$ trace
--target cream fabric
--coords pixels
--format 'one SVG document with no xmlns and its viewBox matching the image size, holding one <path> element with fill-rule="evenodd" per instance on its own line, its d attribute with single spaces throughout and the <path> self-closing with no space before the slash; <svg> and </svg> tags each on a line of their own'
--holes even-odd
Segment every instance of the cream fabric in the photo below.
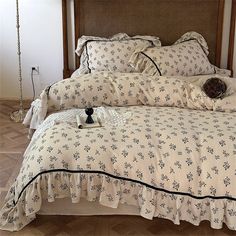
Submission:
<svg viewBox="0 0 236 236">
<path fill-rule="evenodd" d="M 43 90 L 43 91 L 41 94 L 39 99 L 37 99 L 31 103 L 31 106 L 27 113 L 25 118 L 24 119 L 23 124 L 27 126 L 31 129 L 37 129 L 38 127 L 43 121 L 46 116 L 47 112 L 47 95 L 46 90 Z"/>
<path fill-rule="evenodd" d="M 215 75 L 188 77 L 188 81 L 183 77 L 151 76 L 137 73 L 123 73 L 101 72 L 91 74 L 72 79 L 59 82 L 50 87 L 49 94 L 47 102 L 48 106 L 48 112 L 72 108 L 81 108 L 93 106 L 124 106 L 139 105 L 162 106 L 171 106 L 195 109 L 208 110 L 217 110 L 220 106 L 220 110 L 231 111 L 235 111 L 235 102 L 236 90 L 235 79 L 221 76 L 217 76 L 226 82 L 231 92 L 230 96 L 226 99 L 231 101 L 226 108 L 223 105 L 226 98 L 220 99 L 211 99 L 205 95 L 201 88 L 202 84 L 208 79 Z"/>
<path fill-rule="evenodd" d="M 30 128 L 35 129 L 40 125 L 48 113 L 64 109 L 77 108 L 82 108 L 90 106 L 120 106 L 141 105 L 164 106 L 172 106 L 183 107 L 192 109 L 234 111 L 236 102 L 236 97 L 235 93 L 236 89 L 235 79 L 219 75 L 211 75 L 186 77 L 176 76 L 172 77 L 160 76 L 151 76 L 135 73 L 122 73 L 100 72 L 84 75 L 70 79 L 63 80 L 48 87 L 41 93 L 41 103 L 33 103 L 23 123 Z M 201 89 L 204 82 L 211 77 L 217 77 L 222 79 L 226 82 L 228 89 L 227 94 L 230 97 L 216 100 L 208 98 Z"/>
<path fill-rule="evenodd" d="M 33 137 L 24 155 L 24 159 L 20 173 L 8 194 L 6 198 L 4 207 L 0 210 L 0 228 L 8 230 L 18 230 L 34 219 L 41 206 L 42 198 L 52 202 L 59 198 L 69 197 L 73 203 L 78 203 L 81 197 L 85 198 L 89 201 L 96 201 L 105 206 L 115 208 L 121 203 L 139 207 L 141 216 L 151 220 L 154 216 L 170 219 L 178 225 L 182 219 L 197 225 L 203 220 L 210 220 L 212 228 L 221 228 L 224 221 L 230 229 L 236 229 L 236 219 L 234 213 L 236 209 L 236 190 L 234 186 L 236 165 L 235 156 L 236 113 L 230 113 L 192 110 L 170 107 L 134 106 L 115 108 L 118 113 L 131 112 L 132 116 L 123 127 L 106 125 L 102 128 L 87 130 L 78 130 L 73 115 L 69 120 L 67 113 L 71 111 L 61 111 L 60 116 L 45 130 Z M 54 120 L 52 114 L 40 126 L 45 126 L 50 119 Z"/>
<path fill-rule="evenodd" d="M 171 46 L 155 47 L 150 47 L 145 50 L 138 50 L 134 53 L 130 59 L 129 64 L 136 70 L 149 75 L 154 75 L 156 74 L 166 76 L 190 76 L 199 75 L 212 74 L 216 72 L 214 66 L 210 64 L 210 63 L 207 57 L 209 53 L 207 44 L 203 36 L 195 32 L 189 32 L 185 34 Z"/>
<path fill-rule="evenodd" d="M 144 50 L 150 46 L 155 46 L 160 47 L 161 43 L 158 37 L 154 36 L 141 36 L 139 35 L 131 37 L 124 33 L 120 33 L 115 35 L 110 38 L 106 38 L 90 36 L 83 36 L 80 38 L 78 40 L 76 51 L 77 55 L 80 56 L 80 66 L 74 73 L 71 77 L 77 76 L 81 74 L 89 73 L 95 71 L 102 71 L 125 72 L 134 72 L 134 70 L 128 63 L 129 60 L 134 51 L 138 50 Z"/>
<path fill-rule="evenodd" d="M 196 40 L 190 40 L 175 45 L 169 46 L 165 46 L 160 48 L 154 47 L 150 47 L 143 51 L 134 53 L 130 59 L 129 63 L 133 66 L 135 70 L 140 71 L 145 74 L 154 75 L 156 74 L 166 76 L 190 76 L 197 75 L 214 74 L 214 66 L 210 64 L 209 60 L 199 44 Z"/>
<path fill-rule="evenodd" d="M 204 52 L 208 57 L 209 53 L 209 50 L 208 45 L 204 37 L 200 34 L 196 32 L 192 31 L 191 31 L 189 32 L 188 32 L 181 36 L 174 44 L 175 45 L 177 45 L 183 42 L 191 40 L 196 40 L 202 48 Z"/>
<path fill-rule="evenodd" d="M 103 71 L 126 72 L 134 72 L 135 70 L 128 63 L 131 56 L 139 47 L 142 51 L 152 44 L 148 41 L 137 39 L 135 40 L 129 40 L 115 41 L 117 42 L 111 41 L 99 41 L 87 42 L 86 47 L 86 51 L 88 58 L 88 67 L 91 72 L 96 71 Z"/>
</svg>

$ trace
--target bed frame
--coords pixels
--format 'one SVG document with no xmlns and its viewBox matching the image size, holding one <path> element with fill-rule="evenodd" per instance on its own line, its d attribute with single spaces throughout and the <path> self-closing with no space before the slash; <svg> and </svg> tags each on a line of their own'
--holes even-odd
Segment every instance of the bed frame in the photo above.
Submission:
<svg viewBox="0 0 236 236">
<path fill-rule="evenodd" d="M 229 68 L 232 72 L 232 74 L 234 74 L 233 69 L 233 63 L 236 63 L 236 60 L 235 62 L 233 61 L 234 49 L 235 33 L 235 29 L 236 13 L 236 0 L 232 0 L 232 6 L 231 15 L 231 19 L 230 36 L 229 41 L 228 58 L 228 70 Z"/>
<path fill-rule="evenodd" d="M 202 34 L 208 42 L 210 50 L 210 60 L 218 66 L 220 63 L 222 38 L 222 29 L 224 5 L 224 0 L 74 0 L 75 8 L 75 42 L 83 34 L 88 35 L 109 36 L 118 32 L 126 32 L 131 35 L 140 34 L 158 35 L 162 40 L 163 44 L 171 44 L 185 32 L 191 30 L 195 30 Z M 44 201 L 38 214 L 59 215 L 71 214 L 76 215 L 107 215 L 120 214 L 139 215 L 137 208 L 127 205 L 122 208 L 122 204 L 116 209 L 106 207 L 102 206 L 98 203 L 86 201 L 82 199 L 78 207 L 71 204 L 71 199 L 64 198 L 52 203 L 48 203 L 48 200 Z M 66 0 L 62 0 L 63 12 L 64 65 L 64 78 L 69 77 L 73 71 L 69 66 L 69 55 L 67 13 L 67 4 Z M 79 67 L 79 61 L 77 56 L 76 66 Z M 235 7 L 234 9 L 234 18 L 235 20 Z"/>
<path fill-rule="evenodd" d="M 176 41 L 181 35 L 188 31 L 196 31 L 202 34 L 208 42 L 210 53 L 209 58 L 212 63 L 218 66 L 220 65 L 221 54 L 222 34 L 224 10 L 224 0 L 73 0 L 74 4 L 74 21 L 75 43 L 81 35 L 108 36 L 121 32 L 125 32 L 130 35 L 155 35 L 160 37 L 163 45 L 169 45 Z M 62 0 L 63 32 L 63 44 L 64 62 L 63 77 L 68 78 L 75 69 L 69 68 L 68 37 L 68 31 L 67 0 Z M 79 68 L 79 57 L 75 56 L 75 67 Z M 231 51 L 233 42 L 231 42 L 230 49 Z"/>
</svg>

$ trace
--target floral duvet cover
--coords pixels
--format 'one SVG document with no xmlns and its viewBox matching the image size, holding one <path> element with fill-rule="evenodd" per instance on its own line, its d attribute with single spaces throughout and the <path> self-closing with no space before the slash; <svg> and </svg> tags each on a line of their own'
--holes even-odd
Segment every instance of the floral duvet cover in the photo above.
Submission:
<svg viewBox="0 0 236 236">
<path fill-rule="evenodd" d="M 236 99 L 234 79 L 222 77 L 230 88 L 226 97 L 219 100 L 212 100 L 203 93 L 200 86 L 209 76 L 202 76 L 187 78 L 179 78 L 156 76 L 146 76 L 139 74 L 118 74 L 101 72 L 90 75 L 84 75 L 77 78 L 61 81 L 47 88 L 42 94 L 40 100 L 34 102 L 26 118 L 25 123 L 38 128 L 25 152 L 20 173 L 9 191 L 3 207 L 0 211 L 0 229 L 14 231 L 22 228 L 34 219 L 42 204 L 42 198 L 52 202 L 59 198 L 71 198 L 72 203 L 79 204 L 80 198 L 85 198 L 89 201 L 97 201 L 104 206 L 116 208 L 119 203 L 137 206 L 140 211 L 140 215 L 148 219 L 159 217 L 169 219 L 178 225 L 182 219 L 197 225 L 203 220 L 209 220 L 212 228 L 221 228 L 224 222 L 231 230 L 236 230 Z M 107 110 L 112 109 L 122 116 L 128 112 L 131 114 L 122 125 L 103 124 L 103 127 L 90 129 L 77 129 L 75 115 L 84 108 L 89 106 L 97 107 L 104 106 Z"/>
</svg>

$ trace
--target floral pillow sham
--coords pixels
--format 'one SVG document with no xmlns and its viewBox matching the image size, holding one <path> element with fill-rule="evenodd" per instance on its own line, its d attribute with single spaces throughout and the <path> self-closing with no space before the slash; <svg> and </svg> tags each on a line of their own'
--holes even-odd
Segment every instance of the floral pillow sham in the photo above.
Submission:
<svg viewBox="0 0 236 236">
<path fill-rule="evenodd" d="M 146 74 L 152 75 L 177 76 L 187 76 L 202 75 L 211 74 L 215 73 L 215 69 L 213 65 L 209 62 L 207 55 L 208 55 L 208 48 L 207 44 L 205 40 L 199 33 L 191 32 L 195 34 L 190 34 L 190 32 L 181 37 L 176 43 L 170 46 L 156 47 L 150 47 L 143 51 L 136 51 L 132 56 L 130 60 L 130 65 L 134 66 L 134 69 Z"/>
<path fill-rule="evenodd" d="M 161 43 L 158 37 L 152 36 L 139 36 L 139 35 L 131 37 L 124 33 L 120 33 L 115 35 L 110 38 L 105 38 L 89 36 L 82 36 L 78 41 L 76 52 L 79 57 L 80 55 L 80 66 L 78 70 L 76 70 L 72 77 L 97 71 L 125 72 L 139 72 L 129 65 L 129 61 L 132 54 L 137 50 L 141 51 L 151 46 L 161 47 Z"/>
<path fill-rule="evenodd" d="M 125 72 L 132 72 L 137 71 L 132 67 L 128 63 L 130 58 L 137 48 L 145 49 L 152 44 L 148 41 L 140 39 L 126 39 L 128 40 L 116 41 L 94 41 L 86 43 L 86 51 L 88 59 L 88 67 L 91 72 L 96 71 L 102 71 Z"/>
</svg>

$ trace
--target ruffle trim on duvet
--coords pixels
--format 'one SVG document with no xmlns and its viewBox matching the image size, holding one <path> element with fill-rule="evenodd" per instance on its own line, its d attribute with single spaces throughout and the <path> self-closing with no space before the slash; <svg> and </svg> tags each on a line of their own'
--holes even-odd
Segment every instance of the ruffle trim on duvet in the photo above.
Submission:
<svg viewBox="0 0 236 236">
<path fill-rule="evenodd" d="M 227 199 L 214 199 L 210 198 L 196 199 L 190 196 L 185 196 L 177 194 L 169 193 L 153 189 L 145 185 L 129 180 L 117 179 L 104 174 L 92 173 L 77 173 L 55 172 L 49 172 L 51 173 L 41 174 L 26 187 L 19 199 L 15 192 L 15 186 L 12 187 L 8 193 L 3 207 L 0 212 L 0 229 L 12 231 L 19 230 L 31 222 L 36 216 L 41 207 L 43 198 L 53 203 L 57 198 L 71 198 L 72 203 L 79 203 L 80 198 L 85 198 L 89 201 L 98 201 L 100 204 L 108 207 L 117 208 L 119 204 L 126 204 L 135 206 L 139 208 L 141 216 L 148 219 L 155 217 L 163 218 L 171 220 L 174 224 L 180 224 L 180 220 L 185 220 L 195 225 L 199 225 L 201 221 L 206 220 L 210 221 L 211 227 L 217 229 L 221 229 L 224 223 L 232 230 L 236 230 L 236 201 Z"/>
<path fill-rule="evenodd" d="M 47 94 L 49 87 L 48 87 L 44 90 L 43 90 L 40 96 L 40 99 L 37 99 L 31 103 L 31 106 L 26 115 L 24 119 L 23 124 L 28 127 L 29 127 L 29 136 L 31 136 L 32 132 L 30 131 L 35 130 L 39 127 L 39 126 L 44 120 L 47 114 L 48 105 L 46 104 L 48 103 Z"/>
</svg>

